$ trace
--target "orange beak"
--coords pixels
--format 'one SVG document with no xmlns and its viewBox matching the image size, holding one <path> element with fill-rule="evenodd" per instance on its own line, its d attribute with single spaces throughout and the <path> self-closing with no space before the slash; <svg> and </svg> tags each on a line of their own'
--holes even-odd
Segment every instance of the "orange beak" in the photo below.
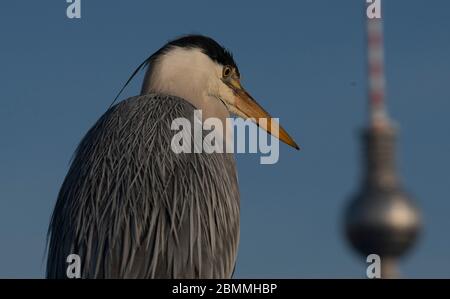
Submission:
<svg viewBox="0 0 450 299">
<path fill-rule="evenodd" d="M 246 119 L 250 119 L 267 132 L 293 148 L 299 150 L 300 148 L 293 139 L 286 131 L 286 130 L 277 123 L 252 97 L 241 85 L 239 81 L 235 78 L 223 82 L 232 89 L 235 96 L 234 111 L 237 115 Z"/>
</svg>

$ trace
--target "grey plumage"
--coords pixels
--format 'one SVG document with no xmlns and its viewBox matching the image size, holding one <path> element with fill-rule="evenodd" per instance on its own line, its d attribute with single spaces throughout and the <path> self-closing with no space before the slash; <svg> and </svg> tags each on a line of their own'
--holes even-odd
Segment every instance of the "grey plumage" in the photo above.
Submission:
<svg viewBox="0 0 450 299">
<path fill-rule="evenodd" d="M 61 188 L 52 217 L 49 232 L 49 246 L 47 268 L 47 278 L 66 278 L 67 256 L 72 253 L 80 255 L 82 278 L 226 278 L 231 276 L 235 265 L 239 238 L 239 196 L 234 157 L 230 154 L 209 153 L 175 154 L 169 147 L 174 132 L 170 127 L 173 119 L 183 117 L 192 120 L 194 107 L 181 98 L 156 94 L 130 98 L 110 108 L 89 131 L 79 145 L 68 173 Z"/>
</svg>

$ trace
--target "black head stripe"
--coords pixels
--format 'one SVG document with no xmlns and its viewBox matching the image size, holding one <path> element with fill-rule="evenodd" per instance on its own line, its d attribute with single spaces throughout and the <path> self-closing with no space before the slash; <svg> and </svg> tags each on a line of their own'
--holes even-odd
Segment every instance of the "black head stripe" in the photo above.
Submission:
<svg viewBox="0 0 450 299">
<path fill-rule="evenodd" d="M 152 56 L 158 56 L 164 53 L 169 50 L 173 47 L 190 48 L 196 48 L 200 49 L 208 56 L 214 61 L 220 64 L 225 65 L 229 65 L 238 69 L 231 53 L 217 42 L 211 38 L 205 36 L 199 35 L 187 35 L 174 40 L 169 42 Z"/>
</svg>

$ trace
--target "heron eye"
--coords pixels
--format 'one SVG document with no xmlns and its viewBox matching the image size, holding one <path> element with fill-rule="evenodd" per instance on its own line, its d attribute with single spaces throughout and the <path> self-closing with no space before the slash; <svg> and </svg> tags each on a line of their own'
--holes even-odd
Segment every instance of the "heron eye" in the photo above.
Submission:
<svg viewBox="0 0 450 299">
<path fill-rule="evenodd" d="M 225 66 L 223 69 L 223 77 L 226 78 L 230 76 L 232 72 L 232 68 L 229 66 Z"/>
</svg>

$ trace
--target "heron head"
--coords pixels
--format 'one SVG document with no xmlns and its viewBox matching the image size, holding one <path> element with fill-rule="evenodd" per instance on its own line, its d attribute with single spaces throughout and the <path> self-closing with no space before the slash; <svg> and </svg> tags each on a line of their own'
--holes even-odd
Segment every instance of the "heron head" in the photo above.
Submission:
<svg viewBox="0 0 450 299">
<path fill-rule="evenodd" d="M 230 52 L 211 38 L 199 35 L 188 35 L 172 41 L 168 43 L 149 58 L 149 66 L 142 90 L 142 94 L 153 92 L 165 93 L 183 98 L 189 101 L 196 107 L 204 111 L 213 110 L 217 111 L 221 109 L 245 119 L 250 119 L 266 131 L 292 147 L 299 149 L 298 145 L 289 135 L 252 97 L 244 88 L 240 81 L 240 72 Z"/>
</svg>

